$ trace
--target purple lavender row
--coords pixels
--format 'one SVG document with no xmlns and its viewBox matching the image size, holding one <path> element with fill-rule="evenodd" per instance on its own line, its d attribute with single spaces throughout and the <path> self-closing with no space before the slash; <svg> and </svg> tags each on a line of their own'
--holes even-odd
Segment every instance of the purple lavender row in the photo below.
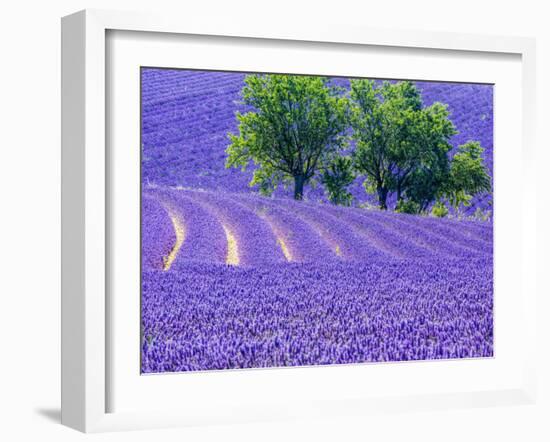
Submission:
<svg viewBox="0 0 550 442">
<path fill-rule="evenodd" d="M 397 220 L 405 223 L 412 228 L 418 228 L 427 233 L 424 237 L 433 239 L 438 242 L 453 255 L 465 257 L 474 256 L 492 257 L 493 252 L 492 241 L 487 241 L 476 239 L 462 231 L 451 228 L 445 221 L 438 223 L 438 220 L 432 217 L 421 216 L 420 222 L 415 222 L 414 216 L 403 214 L 397 214 Z M 466 225 L 470 221 L 465 221 Z"/>
<path fill-rule="evenodd" d="M 493 242 L 493 233 L 492 222 L 487 222 L 465 219 L 459 220 L 451 218 L 438 218 L 430 216 L 423 216 L 420 222 L 427 226 L 439 226 L 439 230 L 443 231 L 449 229 L 464 237 L 464 239 L 472 240 L 475 242 L 481 242 L 491 246 Z M 407 214 L 400 214 L 396 213 L 395 215 L 400 217 L 400 219 L 411 219 L 411 216 Z"/>
<path fill-rule="evenodd" d="M 164 265 L 164 258 L 169 255 L 176 241 L 173 225 L 164 207 L 156 200 L 147 195 L 143 195 L 142 201 L 141 224 L 142 240 L 141 245 L 142 269 L 154 269 L 161 270 Z"/>
<path fill-rule="evenodd" d="M 291 200 L 282 200 L 278 202 L 285 208 L 294 212 L 316 228 L 321 236 L 326 238 L 331 244 L 337 256 L 345 260 L 382 260 L 392 258 L 385 251 L 374 246 L 373 242 L 369 241 L 367 237 L 341 219 L 331 214 L 321 206 L 312 204 L 308 205 Z"/>
<path fill-rule="evenodd" d="M 295 262 L 308 262 L 315 261 L 324 262 L 331 261 L 337 258 L 336 254 L 327 241 L 323 240 L 312 226 L 290 210 L 285 210 L 283 205 L 270 199 L 256 196 L 241 194 L 236 194 L 231 196 L 232 199 L 241 203 L 252 209 L 258 216 L 263 217 L 271 224 L 280 236 L 282 242 L 288 249 L 291 257 L 290 261 Z"/>
<path fill-rule="evenodd" d="M 429 217 L 423 217 L 419 223 L 418 217 L 404 214 L 399 216 L 399 220 L 408 224 L 420 227 L 425 230 L 429 230 L 433 234 L 462 247 L 479 251 L 489 255 L 493 253 L 493 246 L 492 241 L 486 241 L 474 237 L 466 229 L 467 226 L 458 226 L 453 223 L 439 222 L 440 220 Z M 468 222 L 462 223 L 467 224 Z"/>
<path fill-rule="evenodd" d="M 200 99 L 211 99 L 214 95 L 211 93 L 213 88 L 217 93 L 225 92 L 234 94 L 241 91 L 244 76 L 240 78 L 210 79 L 209 81 L 199 80 L 187 80 L 184 84 L 172 83 L 165 83 L 155 91 L 147 90 L 147 96 L 143 97 L 143 104 L 146 109 L 154 109 L 159 105 L 169 103 L 175 97 L 187 100 L 192 103 Z"/>
<path fill-rule="evenodd" d="M 388 227 L 385 223 L 375 219 L 363 216 L 363 209 L 344 208 L 326 204 L 323 209 L 340 217 L 350 224 L 357 226 L 376 246 L 397 258 L 412 258 L 433 259 L 439 256 L 438 252 L 415 243 L 411 241 L 410 237 L 402 234 L 401 230 Z"/>
<path fill-rule="evenodd" d="M 175 133 L 180 133 L 179 130 L 184 130 L 184 133 L 194 133 L 191 131 L 201 132 L 203 122 L 211 120 L 213 127 L 222 130 L 227 127 L 227 122 L 220 121 L 212 118 L 215 115 L 225 116 L 227 118 L 234 117 L 232 110 L 219 105 L 219 100 L 213 99 L 210 96 L 193 98 L 196 102 L 185 105 L 179 103 L 179 99 L 171 101 L 169 105 L 161 103 L 155 107 L 144 109 L 142 114 L 145 119 L 143 123 L 143 136 L 148 136 L 150 132 L 168 126 L 172 125 L 184 119 L 195 117 L 196 120 L 176 129 Z M 191 107 L 193 103 L 192 111 L 188 110 L 184 111 L 176 111 L 185 106 Z M 209 108 L 208 114 L 204 111 Z"/>
<path fill-rule="evenodd" d="M 245 74 L 238 75 L 228 73 L 201 71 L 169 70 L 146 69 L 142 71 L 142 96 L 144 104 L 153 104 L 160 101 L 168 99 L 174 95 L 188 95 L 193 94 L 199 91 L 210 90 L 212 86 L 216 87 L 221 82 L 228 81 L 232 81 L 238 84 L 239 91 Z"/>
<path fill-rule="evenodd" d="M 206 205 L 216 216 L 228 230 L 229 234 L 234 236 L 238 255 L 238 265 L 247 266 L 264 266 L 287 261 L 273 231 L 268 224 L 251 210 L 220 193 L 187 190 L 183 192 L 195 201 Z"/>
<path fill-rule="evenodd" d="M 287 264 L 264 268 L 245 268 L 202 264 L 190 265 L 185 272 L 144 272 L 142 323 L 142 372 L 149 373 L 286 366 L 479 357 L 491 357 L 493 353 L 492 261 L 488 259 L 450 260 L 435 263 L 423 260 L 395 263 Z"/>
<path fill-rule="evenodd" d="M 450 254 L 464 257 L 466 252 L 478 253 L 468 247 L 456 246 L 444 238 L 442 244 L 438 241 L 442 239 L 437 237 L 438 243 L 434 246 L 433 234 L 425 229 L 413 228 L 414 235 L 410 234 L 411 227 L 403 229 L 403 225 L 399 224 L 395 226 L 387 221 L 398 216 L 390 213 L 386 220 L 386 214 L 379 212 L 368 212 L 377 216 L 366 216 L 366 210 L 350 208 L 340 208 L 330 205 L 317 205 L 303 202 L 299 203 L 287 200 L 264 200 L 264 204 L 277 205 L 284 210 L 292 211 L 313 225 L 317 225 L 318 235 L 325 237 L 332 246 L 333 254 L 337 246 L 339 254 L 343 259 L 360 260 L 379 260 L 391 257 L 406 258 L 410 257 L 429 258 L 433 259 Z M 433 221 L 423 217 L 414 217 L 416 222 L 422 225 L 427 221 Z M 455 235 L 459 241 L 467 245 L 461 237 Z M 319 259 L 314 256 L 313 261 Z"/>
<path fill-rule="evenodd" d="M 246 173 L 236 170 L 225 170 L 225 150 L 228 144 L 227 133 L 236 131 L 236 120 L 234 114 L 240 107 L 240 91 L 243 85 L 244 74 L 218 72 L 174 70 L 144 69 L 142 73 L 143 115 L 143 176 L 146 183 L 199 187 L 212 190 L 223 189 L 239 192 L 250 192 L 249 183 L 252 171 Z M 493 124 L 493 91 L 490 85 L 464 85 L 430 82 L 417 82 L 423 97 L 424 105 L 429 105 L 436 101 L 447 103 L 451 112 L 451 118 L 460 132 L 451 141 L 455 147 L 469 140 L 479 140 L 486 150 L 484 155 L 486 164 L 492 172 Z M 491 209 L 491 195 L 482 195 L 475 198 L 471 207 L 466 210 L 467 214 L 472 214 L 478 208 Z M 351 187 L 351 191 L 358 201 L 372 200 L 371 196 L 366 195 L 359 179 Z M 306 195 L 313 200 L 324 200 L 323 189 L 307 189 Z M 337 79 L 338 84 L 347 86 L 347 80 Z"/>
<path fill-rule="evenodd" d="M 423 217 L 419 216 L 414 217 L 414 223 L 408 223 L 402 220 L 401 214 L 387 213 L 379 211 L 366 211 L 362 212 L 364 217 L 382 222 L 396 231 L 400 231 L 405 236 L 414 244 L 430 249 L 439 254 L 454 257 L 470 258 L 473 257 L 484 257 L 484 252 L 456 244 L 444 237 L 440 235 L 435 234 L 427 228 L 422 228 Z"/>
<path fill-rule="evenodd" d="M 442 219 L 442 224 L 452 226 L 456 229 L 461 231 L 467 236 L 473 239 L 484 241 L 487 243 L 492 244 L 493 242 L 493 222 L 484 222 L 478 221 L 446 219 Z"/>
<path fill-rule="evenodd" d="M 493 225 L 492 221 L 488 222 L 466 219 L 459 220 L 452 218 L 438 218 L 431 216 L 423 216 L 421 219 L 425 226 L 439 226 L 439 230 L 443 231 L 449 229 L 458 234 L 463 236 L 465 240 L 471 240 L 477 243 L 478 242 L 484 243 L 487 245 L 492 245 L 493 241 Z M 398 216 L 407 219 L 411 216 L 407 214 L 395 214 Z"/>
<path fill-rule="evenodd" d="M 193 259 L 206 262 L 223 262 L 227 249 L 224 240 L 225 233 L 220 223 L 225 222 L 237 236 L 243 265 L 260 265 L 289 260 L 300 262 L 326 259 L 377 260 L 395 257 L 404 258 L 408 257 L 431 258 L 448 255 L 466 257 L 477 256 L 481 253 L 493 253 L 490 245 L 473 243 L 452 229 L 447 231 L 448 222 L 440 227 L 439 220 L 351 208 L 339 208 L 329 205 L 317 205 L 286 200 L 273 200 L 260 197 L 185 190 L 164 190 L 164 196 L 171 196 L 173 205 L 181 212 L 184 220 L 190 217 L 195 221 L 184 223 L 189 224 L 187 238 L 179 254 L 181 259 Z M 292 259 L 285 255 L 285 246 L 291 251 Z M 275 226 L 280 234 L 279 238 L 274 230 Z"/>
<path fill-rule="evenodd" d="M 170 269 L 176 271 L 183 271 L 189 262 L 225 263 L 227 252 L 227 243 L 225 234 L 219 220 L 210 212 L 182 193 L 159 189 L 152 191 L 156 197 L 170 207 L 184 228 L 184 240 L 176 254 Z"/>
</svg>

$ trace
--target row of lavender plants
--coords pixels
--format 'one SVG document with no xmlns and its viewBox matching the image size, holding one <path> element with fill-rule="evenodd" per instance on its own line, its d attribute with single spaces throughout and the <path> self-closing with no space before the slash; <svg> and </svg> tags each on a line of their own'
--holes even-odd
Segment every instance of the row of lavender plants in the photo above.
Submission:
<svg viewBox="0 0 550 442">
<path fill-rule="evenodd" d="M 274 264 L 269 268 L 249 268 L 207 264 L 189 264 L 184 272 L 145 271 L 143 275 L 142 320 L 142 373 L 153 373 L 248 368 L 459 358 L 490 357 L 493 353 L 492 262 L 489 257 L 466 260 L 453 258 L 437 261 L 415 260 L 362 263 L 345 263 Z"/>
<path fill-rule="evenodd" d="M 492 228 L 488 223 L 432 218 L 291 200 L 287 198 L 266 198 L 251 194 L 220 192 L 154 186 L 144 189 L 142 210 L 143 232 L 142 317 L 142 373 L 153 373 L 248 368 L 458 358 L 489 357 L 493 355 Z M 172 251 L 175 243 L 174 224 L 182 227 L 184 239 L 170 268 L 163 267 L 166 254 Z M 231 230 L 240 260 L 238 264 L 227 265 L 229 246 L 226 229 Z"/>
<path fill-rule="evenodd" d="M 381 261 L 392 258 L 438 259 L 442 257 L 456 257 L 466 259 L 492 256 L 492 226 L 487 223 L 438 219 L 354 208 L 337 207 L 332 205 L 301 202 L 283 198 L 274 199 L 248 194 L 236 194 L 160 187 L 145 191 L 143 211 L 144 227 L 144 263 L 147 268 L 161 268 L 162 256 L 171 248 L 167 245 L 175 242 L 168 212 L 177 217 L 185 232 L 185 237 L 174 263 L 176 269 L 190 262 L 225 263 L 228 250 L 226 228 L 234 236 L 239 257 L 239 265 L 251 267 L 287 262 L 338 261 L 356 261 L 360 262 Z M 159 207 L 167 207 L 163 214 L 159 214 Z"/>
<path fill-rule="evenodd" d="M 239 103 L 245 74 L 146 68 L 142 70 L 142 119 L 143 183 L 201 188 L 214 190 L 221 189 L 236 192 L 250 192 L 249 184 L 252 172 L 244 173 L 234 169 L 225 169 L 225 152 L 228 142 L 227 134 L 236 132 L 237 124 L 234 113 L 244 108 Z M 484 161 L 492 176 L 493 121 L 492 86 L 467 84 L 463 85 L 433 82 L 416 82 L 426 106 L 438 101 L 448 104 L 452 120 L 459 133 L 452 138 L 452 143 L 455 147 L 471 139 L 479 140 L 484 148 Z M 492 197 L 488 192 L 475 197 L 470 207 L 466 208 L 465 213 L 471 216 L 477 209 L 492 210 Z M 366 195 L 359 178 L 350 186 L 350 191 L 358 201 L 372 199 Z M 306 198 L 313 201 L 325 200 L 322 188 L 306 190 Z M 339 85 L 347 87 L 350 83 L 345 79 L 334 79 Z M 288 191 L 280 188 L 278 196 L 286 195 Z"/>
</svg>

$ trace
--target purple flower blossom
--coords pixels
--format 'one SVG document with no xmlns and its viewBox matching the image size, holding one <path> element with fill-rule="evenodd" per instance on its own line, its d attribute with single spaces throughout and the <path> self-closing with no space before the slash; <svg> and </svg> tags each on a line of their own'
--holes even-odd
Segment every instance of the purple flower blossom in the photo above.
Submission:
<svg viewBox="0 0 550 442">
<path fill-rule="evenodd" d="M 246 74 L 242 73 L 177 70 L 147 68 L 142 70 L 142 110 L 143 182 L 161 185 L 178 186 L 235 192 L 250 192 L 251 171 L 244 173 L 239 170 L 225 168 L 225 150 L 229 143 L 227 133 L 237 133 L 236 111 L 246 111 L 240 96 Z M 484 160 L 492 177 L 493 166 L 493 86 L 434 82 L 416 82 L 426 107 L 437 100 L 448 105 L 452 120 L 459 132 L 451 141 L 455 148 L 470 140 L 480 141 L 484 151 Z M 464 210 L 470 216 L 478 208 L 492 211 L 492 194 L 483 194 L 474 198 L 471 206 Z M 362 179 L 358 178 L 349 189 L 357 200 L 374 202 L 375 198 L 366 194 L 362 184 Z M 306 188 L 305 198 L 314 201 L 325 200 L 324 190 L 320 187 L 316 189 Z M 349 80 L 335 77 L 332 82 L 343 88 L 349 88 Z M 280 188 L 275 194 L 279 196 L 288 196 L 290 192 Z M 390 198 L 389 203 L 394 204 L 394 200 Z"/>
<path fill-rule="evenodd" d="M 142 373 L 457 358 L 493 356 L 493 222 L 480 222 L 409 215 L 327 204 L 322 188 L 308 188 L 302 203 L 289 199 L 289 191 L 280 187 L 273 198 L 260 197 L 249 185 L 253 173 L 225 168 L 227 133 L 237 131 L 235 112 L 247 110 L 239 101 L 245 74 L 143 68 L 142 73 Z M 492 176 L 493 122 L 493 86 L 421 82 L 416 83 L 427 106 L 438 100 L 449 105 L 451 117 L 459 132 L 452 140 L 454 148 L 470 140 L 479 140 L 485 149 L 485 162 Z M 467 211 L 470 215 L 476 208 L 491 209 L 492 194 L 477 196 Z M 349 188 L 358 202 L 371 201 L 358 178 Z M 335 77 L 331 82 L 349 89 L 349 80 Z"/>
<path fill-rule="evenodd" d="M 163 258 L 168 256 L 175 242 L 175 236 L 173 227 L 167 212 L 161 204 L 156 200 L 145 195 L 142 197 L 142 218 L 141 222 L 142 226 L 142 242 L 141 247 L 143 269 L 162 269 L 164 264 Z"/>
<path fill-rule="evenodd" d="M 486 223 L 459 222 L 355 208 L 346 208 L 249 195 L 165 188 L 147 189 L 145 200 L 156 198 L 180 217 L 187 234 L 173 265 L 168 271 L 144 270 L 142 285 L 142 369 L 144 373 L 176 371 L 263 367 L 492 356 L 492 243 L 483 239 Z M 243 260 L 237 266 L 223 264 L 228 248 L 223 226 L 234 228 L 236 245 Z M 296 259 L 286 260 L 278 236 L 282 236 Z M 156 225 L 144 225 L 144 235 Z"/>
<path fill-rule="evenodd" d="M 144 272 L 142 319 L 143 329 L 142 352 L 142 369 L 143 373 L 350 363 L 477 357 L 493 356 L 492 259 L 481 258 L 465 261 L 458 259 L 358 263 L 324 264 L 280 264 L 267 268 L 246 268 L 205 264 L 190 264 L 186 272 Z"/>
</svg>

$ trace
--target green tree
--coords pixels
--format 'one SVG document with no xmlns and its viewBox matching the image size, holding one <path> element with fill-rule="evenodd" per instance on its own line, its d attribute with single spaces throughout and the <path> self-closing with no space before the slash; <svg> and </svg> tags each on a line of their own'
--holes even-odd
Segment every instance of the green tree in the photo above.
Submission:
<svg viewBox="0 0 550 442">
<path fill-rule="evenodd" d="M 418 213 L 426 211 L 430 205 L 438 198 L 442 190 L 448 184 L 450 169 L 449 154 L 452 148 L 449 141 L 452 136 L 457 133 L 450 119 L 447 107 L 439 102 L 417 112 L 415 121 L 410 124 L 409 144 L 413 146 L 409 158 L 405 151 L 401 156 L 403 162 L 408 165 L 406 170 L 407 174 L 403 180 L 398 175 L 396 189 L 398 202 L 405 198 L 416 203 Z"/>
<path fill-rule="evenodd" d="M 458 151 L 452 158 L 448 179 L 441 193 L 441 197 L 445 198 L 456 210 L 461 204 L 468 206 L 473 196 L 479 193 L 491 191 L 491 179 L 487 169 L 483 162 L 483 149 L 479 142 L 470 141 L 458 147 Z"/>
<path fill-rule="evenodd" d="M 329 200 L 334 204 L 346 206 L 350 206 L 352 202 L 353 197 L 347 189 L 350 184 L 354 181 L 355 177 L 351 158 L 346 156 L 338 156 L 326 167 L 324 169 L 321 175 L 321 180 L 328 194 Z"/>
<path fill-rule="evenodd" d="M 468 206 L 474 195 L 491 190 L 491 178 L 483 162 L 483 149 L 479 142 L 470 141 L 458 147 L 457 153 L 450 159 L 446 153 L 439 162 L 440 166 L 427 170 L 421 169 L 414 176 L 411 188 L 407 191 L 407 197 L 418 204 L 419 212 L 425 212 L 431 203 L 437 202 L 432 209 L 432 213 L 437 216 L 445 216 L 448 212 L 441 207 L 446 203 L 457 210 L 461 205 Z"/>
<path fill-rule="evenodd" d="M 391 185 L 392 173 L 395 166 L 387 154 L 390 148 L 391 128 L 382 104 L 379 98 L 379 94 L 374 81 L 365 79 L 350 81 L 350 122 L 354 132 L 352 137 L 356 140 L 356 147 L 353 155 L 353 159 L 356 170 L 361 174 L 365 175 L 364 186 L 366 191 L 370 193 L 377 192 L 380 208 L 387 209 L 386 202 Z"/>
<path fill-rule="evenodd" d="M 401 211 L 421 210 L 436 198 L 437 192 L 445 181 L 448 174 L 448 153 L 452 147 L 449 141 L 456 131 L 450 119 L 447 107 L 439 102 L 423 109 L 420 93 L 411 82 L 384 83 L 377 85 L 373 80 L 351 80 L 350 106 L 351 112 L 351 124 L 356 145 L 354 156 L 354 163 L 358 172 L 365 176 L 364 186 L 368 193 L 377 193 L 380 209 L 387 209 L 387 201 L 388 195 L 395 193 L 398 206 Z"/>
<path fill-rule="evenodd" d="M 247 113 L 237 113 L 239 134 L 229 134 L 231 143 L 226 150 L 227 156 L 226 167 L 237 167 L 244 170 L 253 162 L 256 166 L 250 186 L 257 185 L 262 193 L 269 194 L 281 183 L 294 185 L 294 198 L 300 201 L 303 197 L 304 186 L 313 180 L 320 169 L 329 164 L 347 143 L 347 139 L 344 134 L 347 124 L 347 101 L 342 95 L 340 89 L 330 86 L 328 79 L 323 77 L 265 74 L 265 75 L 247 75 L 242 93 L 243 102 L 253 109 Z"/>
</svg>

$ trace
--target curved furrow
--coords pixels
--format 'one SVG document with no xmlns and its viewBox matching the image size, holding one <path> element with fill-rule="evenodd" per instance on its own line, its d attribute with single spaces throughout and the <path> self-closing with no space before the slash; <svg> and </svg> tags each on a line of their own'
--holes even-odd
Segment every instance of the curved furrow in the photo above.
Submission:
<svg viewBox="0 0 550 442">
<path fill-rule="evenodd" d="M 451 217 L 439 218 L 432 216 L 421 216 L 420 219 L 431 226 L 438 226 L 439 230 L 447 229 L 447 228 L 458 234 L 464 236 L 469 241 L 480 241 L 492 246 L 493 242 L 493 229 L 492 222 L 487 222 L 465 219 L 458 219 Z M 393 212 L 395 216 L 402 217 L 410 217 L 410 215 L 397 213 Z M 415 219 L 418 217 L 414 216 L 411 218 Z"/>
<path fill-rule="evenodd" d="M 316 230 L 308 223 L 292 212 L 284 209 L 280 205 L 270 199 L 262 197 L 254 197 L 246 195 L 234 195 L 232 198 L 253 210 L 256 215 L 265 219 L 267 223 L 271 226 L 277 237 L 283 253 L 287 256 L 284 250 L 286 248 L 290 257 L 289 261 L 296 262 L 305 262 L 320 261 L 325 262 L 337 258 L 329 243 L 321 238 Z"/>
<path fill-rule="evenodd" d="M 449 225 L 458 230 L 464 232 L 464 234 L 470 237 L 475 240 L 480 240 L 492 245 L 493 243 L 493 222 L 486 222 L 463 220 L 462 221 L 453 219 L 443 219 L 442 221 L 447 225 Z"/>
<path fill-rule="evenodd" d="M 362 214 L 363 209 L 345 208 L 332 205 L 326 205 L 326 210 L 340 217 L 348 223 L 355 226 L 366 236 L 373 245 L 396 258 L 432 258 L 439 254 L 430 248 L 412 242 L 408 236 L 402 235 L 400 231 L 390 228 L 386 224 L 375 219 L 366 218 Z"/>
<path fill-rule="evenodd" d="M 349 224 L 315 205 L 310 205 L 303 202 L 291 201 L 285 201 L 284 208 L 295 212 L 318 231 L 320 235 L 330 243 L 336 255 L 342 259 L 347 261 L 368 260 L 366 261 L 391 258 L 391 255 L 373 246 L 366 236 L 359 232 L 358 229 L 351 228 Z"/>
<path fill-rule="evenodd" d="M 177 219 L 185 232 L 185 237 L 171 264 L 166 270 L 170 269 L 179 270 L 187 263 L 194 262 L 225 263 L 228 252 L 226 235 L 222 225 L 216 217 L 209 211 L 192 199 L 181 193 L 163 190 L 156 192 L 159 199 Z"/>
<path fill-rule="evenodd" d="M 487 254 L 493 254 L 493 246 L 492 241 L 487 241 L 475 238 L 465 229 L 459 228 L 453 224 L 443 222 L 446 220 L 439 220 L 432 217 L 422 217 L 419 221 L 418 217 L 407 215 L 403 215 L 397 214 L 399 220 L 409 225 L 413 225 L 430 232 L 439 237 L 465 248 L 475 251 L 481 251 Z"/>
<path fill-rule="evenodd" d="M 337 260 L 354 261 L 418 258 L 438 260 L 447 257 L 471 258 L 492 256 L 492 242 L 484 240 L 469 230 L 465 233 L 460 230 L 460 226 L 445 220 L 330 205 L 260 197 L 256 195 L 229 194 L 187 189 L 157 188 L 150 189 L 144 194 L 143 241 L 144 268 L 180 269 L 182 264 L 192 261 L 251 266 L 271 265 L 277 263 Z M 484 226 L 474 225 L 474 229 L 484 230 Z"/>
<path fill-rule="evenodd" d="M 468 241 L 464 241 L 464 237 L 458 234 L 450 232 L 440 232 L 425 223 L 430 219 L 424 216 L 417 219 L 417 217 L 404 214 L 394 214 L 395 222 L 405 229 L 410 229 L 424 241 L 429 244 L 436 244 L 443 252 L 452 256 L 463 257 L 486 257 L 492 255 L 492 247 L 486 244 L 470 245 Z"/>
<path fill-rule="evenodd" d="M 174 248 L 176 241 L 176 235 L 169 214 L 159 201 L 152 197 L 145 195 L 142 200 L 141 217 L 141 246 L 142 268 L 159 270 L 163 269 L 165 257 L 169 255 Z"/>
<path fill-rule="evenodd" d="M 422 220 L 419 216 L 418 222 L 414 224 L 409 224 L 401 220 L 397 213 L 386 213 L 379 211 L 374 212 L 365 210 L 364 216 L 371 219 L 376 219 L 384 223 L 390 228 L 400 233 L 410 239 L 410 241 L 423 247 L 428 248 L 439 254 L 462 258 L 483 257 L 487 255 L 481 251 L 476 250 L 453 243 L 443 236 L 435 234 L 428 229 L 422 228 L 420 226 Z"/>
<path fill-rule="evenodd" d="M 174 244 L 169 254 L 163 258 L 163 271 L 171 270 L 170 269 L 179 253 L 182 246 L 185 240 L 186 235 L 186 231 L 183 223 L 181 215 L 173 208 L 168 206 L 166 208 L 169 216 L 172 223 L 176 239 Z"/>
<path fill-rule="evenodd" d="M 236 203 L 230 198 L 219 193 L 188 190 L 181 190 L 195 201 L 207 206 L 219 219 L 223 225 L 230 245 L 232 236 L 239 256 L 233 264 L 248 266 L 261 266 L 277 263 L 288 262 L 286 258 L 276 236 L 270 226 L 260 217 L 247 207 Z"/>
</svg>

